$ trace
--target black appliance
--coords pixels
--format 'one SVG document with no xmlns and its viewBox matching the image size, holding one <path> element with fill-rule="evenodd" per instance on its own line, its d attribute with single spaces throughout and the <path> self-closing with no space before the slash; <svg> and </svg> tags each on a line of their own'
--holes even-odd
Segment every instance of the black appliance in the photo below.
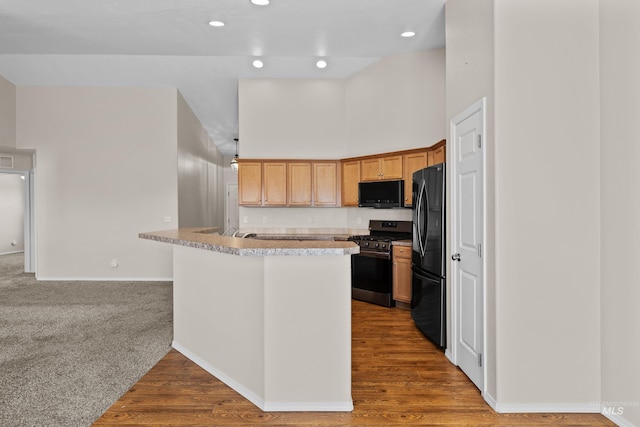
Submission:
<svg viewBox="0 0 640 427">
<path fill-rule="evenodd" d="M 444 257 L 445 251 L 445 164 L 441 163 L 418 171 L 413 174 L 412 192 L 414 204 L 412 211 L 413 220 L 412 255 L 412 293 L 411 312 L 415 325 L 432 341 L 440 347 L 446 347 L 446 266 Z"/>
<path fill-rule="evenodd" d="M 360 253 L 353 255 L 351 259 L 352 267 L 352 298 L 387 307 L 391 307 L 395 305 L 392 295 L 392 260 L 391 241 L 396 240 L 411 240 L 411 221 L 392 221 L 370 220 L 369 225 L 370 235 L 349 236 L 349 240 L 357 243 L 360 247 Z"/>
<path fill-rule="evenodd" d="M 362 207 L 385 208 L 404 207 L 404 180 L 392 180 L 390 181 L 384 181 L 362 182 L 358 183 L 358 206 Z"/>
</svg>

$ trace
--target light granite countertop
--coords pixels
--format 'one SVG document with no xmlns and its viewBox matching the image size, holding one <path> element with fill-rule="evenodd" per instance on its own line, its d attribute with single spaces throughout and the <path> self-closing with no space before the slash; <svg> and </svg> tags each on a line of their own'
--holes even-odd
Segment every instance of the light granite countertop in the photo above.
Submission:
<svg viewBox="0 0 640 427">
<path fill-rule="evenodd" d="M 351 255 L 359 253 L 359 246 L 352 242 L 341 240 L 296 240 L 289 238 L 278 240 L 270 240 L 222 236 L 218 234 L 220 228 L 214 227 L 197 227 L 139 233 L 139 238 L 224 253 L 241 256 L 315 256 L 338 255 Z"/>
</svg>

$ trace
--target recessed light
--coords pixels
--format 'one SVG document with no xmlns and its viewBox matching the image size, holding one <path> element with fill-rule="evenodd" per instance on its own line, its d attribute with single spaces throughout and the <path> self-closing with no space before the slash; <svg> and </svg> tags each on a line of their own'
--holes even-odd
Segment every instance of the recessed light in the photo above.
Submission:
<svg viewBox="0 0 640 427">
<path fill-rule="evenodd" d="M 224 22 L 216 20 L 213 20 L 209 22 L 209 25 L 215 27 L 223 27 L 225 25 Z"/>
<path fill-rule="evenodd" d="M 316 67 L 322 69 L 326 68 L 327 66 L 327 62 L 324 60 L 318 60 L 316 63 Z"/>
<path fill-rule="evenodd" d="M 263 5 L 268 5 L 270 2 L 270 0 L 251 0 L 251 1 L 254 5 L 265 6 Z"/>
<path fill-rule="evenodd" d="M 258 59 L 257 59 L 253 61 L 252 65 L 256 68 L 262 68 L 264 65 L 262 61 Z"/>
<path fill-rule="evenodd" d="M 401 32 L 401 36 L 406 38 L 413 37 L 417 34 L 416 33 L 412 31 L 406 31 L 402 33 Z"/>
</svg>

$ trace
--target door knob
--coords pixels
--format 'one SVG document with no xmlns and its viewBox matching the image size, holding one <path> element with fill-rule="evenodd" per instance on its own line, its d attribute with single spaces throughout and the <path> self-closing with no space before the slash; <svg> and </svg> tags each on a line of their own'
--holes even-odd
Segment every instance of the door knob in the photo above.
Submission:
<svg viewBox="0 0 640 427">
<path fill-rule="evenodd" d="M 451 256 L 451 257 L 453 261 L 460 261 L 461 257 L 459 253 L 456 253 Z"/>
</svg>

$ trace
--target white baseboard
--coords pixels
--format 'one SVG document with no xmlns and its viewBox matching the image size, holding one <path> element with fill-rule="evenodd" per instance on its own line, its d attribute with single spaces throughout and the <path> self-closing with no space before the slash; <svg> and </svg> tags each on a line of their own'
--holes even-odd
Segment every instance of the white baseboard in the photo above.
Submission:
<svg viewBox="0 0 640 427">
<path fill-rule="evenodd" d="M 494 411 L 499 412 L 496 408 L 497 407 L 497 403 L 495 399 L 492 395 L 487 392 L 483 392 L 482 396 L 485 401 Z"/>
<path fill-rule="evenodd" d="M 169 282 L 173 281 L 173 278 L 143 278 L 137 277 L 133 278 L 113 277 L 41 277 L 36 274 L 36 279 L 39 281 L 89 281 L 87 282 L 96 281 L 105 281 L 122 282 L 126 281 L 137 282 Z"/>
<path fill-rule="evenodd" d="M 613 414 L 605 414 L 601 412 L 603 416 L 604 416 L 617 425 L 617 426 L 622 427 L 638 427 L 630 421 L 625 418 L 621 415 Z"/>
<path fill-rule="evenodd" d="M 522 404 L 501 404 L 494 401 L 493 406 L 485 397 L 485 399 L 496 412 L 501 413 L 600 413 L 600 405 L 598 404 L 587 403 L 583 404 L 577 403 L 544 403 Z"/>
<path fill-rule="evenodd" d="M 233 389 L 263 411 L 265 411 L 265 403 L 263 399 L 252 391 L 248 389 L 223 373 L 209 363 L 205 361 L 185 347 L 173 339 L 172 347 L 181 353 L 209 373 Z"/>
<path fill-rule="evenodd" d="M 0 253 L 0 256 L 5 255 L 9 255 L 13 254 L 22 253 L 25 251 L 23 250 L 19 250 L 17 251 L 13 251 Z"/>
<path fill-rule="evenodd" d="M 263 411 L 268 412 L 350 412 L 354 409 L 352 401 L 347 403 L 345 402 L 276 402 L 266 403 Z"/>
<path fill-rule="evenodd" d="M 353 401 L 345 402 L 265 402 L 264 399 L 226 375 L 210 364 L 199 357 L 179 343 L 173 340 L 172 347 L 178 351 L 209 373 L 227 385 L 263 411 L 268 412 L 348 412 L 353 411 Z"/>
<path fill-rule="evenodd" d="M 444 353 L 445 357 L 454 365 L 457 366 L 455 359 L 454 361 L 454 356 L 452 352 L 447 348 Z"/>
</svg>

